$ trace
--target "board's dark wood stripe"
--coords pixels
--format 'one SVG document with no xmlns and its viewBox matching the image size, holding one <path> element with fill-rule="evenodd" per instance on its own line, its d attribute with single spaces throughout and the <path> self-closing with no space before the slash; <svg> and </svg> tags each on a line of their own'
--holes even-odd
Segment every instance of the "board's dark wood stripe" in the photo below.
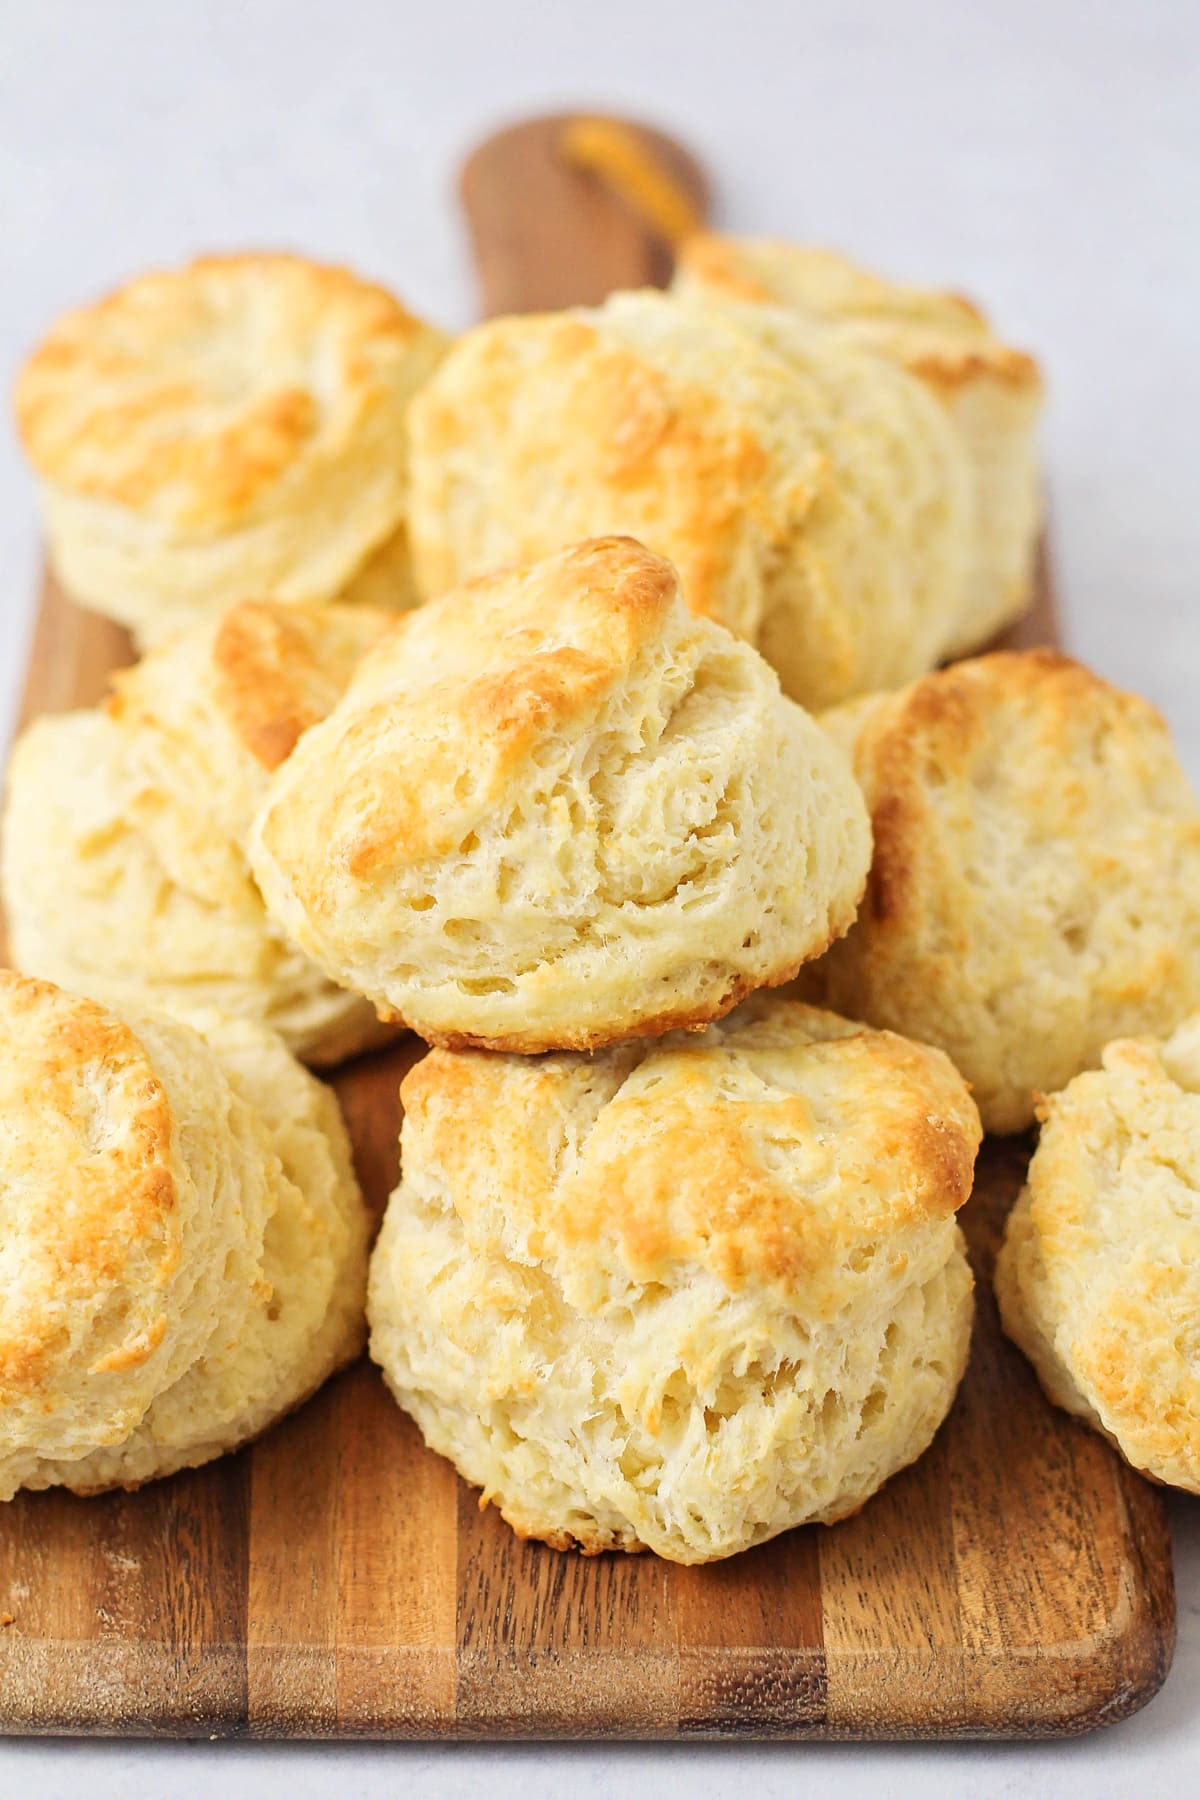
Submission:
<svg viewBox="0 0 1200 1800">
<path fill-rule="evenodd" d="M 345 1377 L 328 1385 L 311 1403 L 262 1440 L 252 1453 L 248 1559 L 248 1702 L 255 1733 L 260 1735 L 337 1734 L 336 1638 L 340 1468 L 330 1449 L 337 1440 L 337 1418 Z"/>
<path fill-rule="evenodd" d="M 237 1457 L 131 1494 L 112 1494 L 85 1501 L 63 1493 L 21 1496 L 0 1520 L 0 1592 L 13 1619 L 0 1642 L 0 1712 L 6 1725 L 40 1730 L 179 1735 L 238 1734 L 247 1720 L 247 1457 Z M 23 1717 L 12 1713 L 19 1692 Z"/>
<path fill-rule="evenodd" d="M 685 1735 L 761 1734 L 762 1721 L 770 1719 L 778 1730 L 794 1736 L 825 1725 L 828 1691 L 819 1564 L 819 1533 L 810 1530 L 795 1532 L 727 1562 L 704 1567 L 671 1569 L 669 1577 L 680 1657 L 680 1732 Z"/>
<path fill-rule="evenodd" d="M 591 1735 L 611 1731 L 614 1702 L 626 1736 L 668 1735 L 674 1731 L 678 1714 L 678 1657 L 673 1633 L 668 1571 L 644 1558 L 568 1556 L 516 1538 L 492 1508 L 480 1512 L 477 1494 L 460 1483 L 458 1519 L 460 1553 L 458 1591 L 458 1728 L 469 1735 Z M 610 1671 L 615 1663 L 624 1674 L 616 1694 Z"/>
</svg>

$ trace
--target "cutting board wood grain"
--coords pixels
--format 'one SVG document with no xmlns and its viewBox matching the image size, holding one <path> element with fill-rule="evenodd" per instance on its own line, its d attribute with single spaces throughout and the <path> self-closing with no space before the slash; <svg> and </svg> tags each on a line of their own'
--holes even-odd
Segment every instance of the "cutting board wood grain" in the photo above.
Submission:
<svg viewBox="0 0 1200 1800">
<path fill-rule="evenodd" d="M 338 1377 L 300 1411 L 241 1454 L 133 1493 L 82 1500 L 60 1493 L 19 1496 L 0 1516 L 0 1731 L 282 1737 L 1014 1737 L 1080 1732 L 1136 1711 L 1162 1683 L 1174 1645 L 1174 1599 L 1163 1500 L 1099 1439 L 1047 1405 L 1022 1358 L 999 1334 L 988 1278 L 998 1233 L 1025 1170 L 1028 1140 L 988 1142 L 964 1219 L 980 1284 L 972 1363 L 951 1415 L 927 1455 L 844 1524 L 803 1529 L 724 1564 L 689 1570 L 652 1559 L 562 1554 L 518 1540 L 421 1441 L 366 1362 Z M 48 578 L 42 596 L 22 716 L 94 701 L 131 650 L 123 632 L 72 605 Z M 592 176 L 551 166 L 561 121 L 541 121 L 518 138 L 515 174 L 540 163 L 556 207 L 581 208 L 589 223 L 588 298 L 662 256 L 636 215 Z M 397 1172 L 398 1080 L 422 1047 L 412 1041 L 345 1067 L 334 1078 L 371 1206 L 380 1211 Z M 581 238 L 539 220 L 539 286 L 522 288 L 510 250 L 504 251 L 504 305 L 578 297 L 570 267 L 545 268 L 560 243 L 574 267 Z M 509 133 L 467 175 L 468 201 L 511 193 L 513 144 Z M 1043 565 L 1037 606 L 1013 637 L 1020 644 L 1056 641 L 1050 587 Z"/>
</svg>

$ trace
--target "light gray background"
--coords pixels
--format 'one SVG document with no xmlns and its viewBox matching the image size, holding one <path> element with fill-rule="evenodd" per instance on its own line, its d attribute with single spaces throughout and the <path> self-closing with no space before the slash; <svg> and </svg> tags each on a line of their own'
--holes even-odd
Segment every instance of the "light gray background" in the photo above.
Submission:
<svg viewBox="0 0 1200 1800">
<path fill-rule="evenodd" d="M 21 355 L 56 312 L 137 270 L 203 249 L 284 245 L 346 260 L 392 283 L 416 308 L 461 325 L 476 304 L 452 191 L 455 163 L 476 136 L 515 115 L 580 103 L 638 112 L 680 132 L 713 169 L 723 223 L 841 246 L 893 273 L 953 282 L 987 301 L 1011 337 L 1043 356 L 1052 389 L 1045 434 L 1057 566 L 1074 650 L 1166 708 L 1193 776 L 1200 776 L 1198 435 L 1200 431 L 1200 9 L 1192 0 L 1124 5 L 1111 0 L 980 0 L 973 6 L 922 0 L 740 0 L 507 0 L 289 0 L 0 0 L 0 348 L 6 386 Z M 595 1796 L 780 1794 L 930 1796 L 1196 1794 L 1200 1780 L 1200 1503 L 1175 1501 L 1181 1634 L 1175 1669 L 1161 1697 L 1136 1719 L 1088 1741 L 1044 1747 L 351 1747 L 70 1744 L 0 1744 L 0 1793 L 182 1796 L 219 1784 L 223 1796 L 452 1795 L 485 1785 L 497 1800 L 529 1790 Z M 0 720 L 6 736 L 22 663 L 37 558 L 34 503 L 10 434 L 0 433 Z"/>
</svg>

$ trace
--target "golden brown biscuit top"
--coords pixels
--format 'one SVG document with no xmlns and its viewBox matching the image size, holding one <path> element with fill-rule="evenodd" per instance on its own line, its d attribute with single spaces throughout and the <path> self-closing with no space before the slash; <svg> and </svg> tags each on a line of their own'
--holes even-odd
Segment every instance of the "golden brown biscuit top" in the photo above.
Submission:
<svg viewBox="0 0 1200 1800">
<path fill-rule="evenodd" d="M 1200 848 L 1200 818 L 1160 716 L 1146 700 L 1116 688 L 1060 652 L 1041 650 L 987 654 L 930 674 L 896 693 L 868 697 L 823 714 L 822 723 L 850 754 L 871 810 L 875 853 L 863 910 L 877 925 L 900 931 L 927 929 L 930 914 L 959 910 L 968 844 L 978 840 L 986 857 L 973 874 L 982 883 L 1005 878 L 984 841 L 985 819 L 1000 811 L 1026 847 L 1063 848 L 1092 860 L 1097 881 L 1121 872 L 1104 860 L 1113 853 L 1093 829 L 1106 820 L 1149 820 L 1159 811 Z"/>
<path fill-rule="evenodd" d="M 15 400 L 19 431 L 30 459 L 42 478 L 93 498 L 143 510 L 189 528 L 210 529 L 243 520 L 300 461 L 334 459 L 395 382 L 396 372 L 428 329 L 384 289 L 339 268 L 284 254 L 205 256 L 179 270 L 152 273 L 136 279 L 96 304 L 66 313 L 28 359 L 19 378 Z"/>
<path fill-rule="evenodd" d="M 902 318 L 863 316 L 834 325 L 837 336 L 899 364 L 931 388 L 938 390 L 944 402 L 952 401 L 957 391 L 984 381 L 1013 395 L 1039 396 L 1043 386 L 1040 368 L 1034 357 L 989 335 L 972 335 Z"/>
<path fill-rule="evenodd" d="M 946 1218 L 968 1198 L 981 1127 L 965 1084 L 942 1053 L 791 1001 L 757 998 L 696 1037 L 679 1032 L 653 1043 L 623 1044 L 592 1056 L 556 1052 L 539 1058 L 434 1050 L 415 1067 L 401 1087 L 407 1117 L 405 1154 L 434 1162 L 444 1177 L 470 1240 L 486 1241 L 500 1193 L 506 1222 L 533 1256 L 546 1259 L 584 1283 L 617 1260 L 639 1283 L 664 1279 L 681 1264 L 703 1265 L 734 1292 L 751 1281 L 804 1289 L 813 1307 L 835 1309 L 839 1290 L 878 1257 L 900 1256 L 899 1233 Z"/>
<path fill-rule="evenodd" d="M 987 319 L 969 299 L 958 294 L 887 281 L 833 251 L 771 239 L 743 239 L 715 233 L 699 233 L 686 241 L 678 257 L 681 274 L 714 292 L 724 292 L 729 298 L 799 305 L 828 317 L 902 317 L 973 335 L 987 333 Z"/>
<path fill-rule="evenodd" d="M 316 755 L 336 786 L 340 836 L 324 848 L 319 879 L 332 861 L 361 877 L 382 862 L 439 854 L 453 847 L 503 792 L 516 767 L 543 741 L 591 712 L 616 685 L 640 650 L 660 636 L 674 613 L 681 632 L 696 630 L 679 600 L 677 579 L 671 565 L 630 539 L 606 538 L 580 543 L 536 564 L 472 581 L 398 620 L 361 662 L 341 703 L 326 723 Z M 269 840 L 275 827 L 268 811 L 263 836 Z"/>
<path fill-rule="evenodd" d="M 783 305 L 831 325 L 847 328 L 854 342 L 894 361 L 946 395 L 983 377 L 1010 389 L 1036 392 L 1042 386 L 1039 368 L 1032 356 L 1000 341 L 991 331 L 985 316 L 970 300 L 958 294 L 888 281 L 829 251 L 773 240 L 739 239 L 703 232 L 688 241 L 681 252 L 679 286 L 685 292 L 701 291 L 717 299 Z"/>
<path fill-rule="evenodd" d="M 470 690 L 466 716 L 505 727 L 514 715 L 560 705 L 576 681 L 587 687 L 620 673 L 661 631 L 678 597 L 678 581 L 671 564 L 630 537 L 603 537 L 580 542 L 538 562 L 471 580 L 444 596 L 395 620 L 390 634 L 363 663 L 353 683 L 355 692 L 385 688 L 388 693 L 414 701 L 449 684 Z"/>
<path fill-rule="evenodd" d="M 783 556 L 790 536 L 829 489 L 831 471 L 807 427 L 811 394 L 802 393 L 777 356 L 709 304 L 686 304 L 654 289 L 613 295 L 598 309 L 494 319 L 465 334 L 413 404 L 414 433 L 423 483 L 441 495 L 428 518 L 417 505 L 413 525 L 418 562 L 432 539 L 433 571 L 441 569 L 439 515 L 453 534 L 455 465 L 459 458 L 474 460 L 476 440 L 504 444 L 498 481 L 515 495 L 505 519 L 505 538 L 522 560 L 544 554 L 558 528 L 546 519 L 573 517 L 580 537 L 601 520 L 672 551 L 693 613 L 728 621 L 729 588 L 743 582 L 748 540 L 762 539 Z M 547 514 L 538 505 L 542 491 L 551 498 Z M 441 577 L 427 571 L 427 587 Z"/>
<path fill-rule="evenodd" d="M 52 1386 L 54 1369 L 78 1354 L 79 1340 L 97 1351 L 88 1373 L 97 1377 L 135 1367 L 152 1353 L 165 1331 L 164 1291 L 181 1254 L 177 1190 L 171 1162 L 173 1122 L 166 1095 L 133 1031 L 95 1004 L 8 971 L 0 971 L 0 1298 L 0 1410 L 6 1391 L 16 1396 Z"/>
<path fill-rule="evenodd" d="M 324 606 L 247 601 L 228 608 L 214 628 L 206 626 L 148 654 L 137 664 L 114 675 L 108 709 L 110 715 L 134 730 L 173 730 L 183 715 L 179 677 L 205 683 L 215 710 L 237 742 L 263 769 L 272 770 L 289 756 L 300 736 L 334 707 L 367 647 L 377 641 L 394 621 L 395 615 L 366 607 Z"/>
</svg>

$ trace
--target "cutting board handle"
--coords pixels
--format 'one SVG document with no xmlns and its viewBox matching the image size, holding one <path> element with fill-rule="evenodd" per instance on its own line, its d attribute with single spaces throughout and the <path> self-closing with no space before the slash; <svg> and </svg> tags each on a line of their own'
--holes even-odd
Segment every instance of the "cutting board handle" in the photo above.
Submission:
<svg viewBox="0 0 1200 1800">
<path fill-rule="evenodd" d="M 675 140 L 643 124 L 592 114 L 564 114 L 527 120 L 487 138 L 467 158 L 460 181 L 486 316 L 597 303 L 612 289 L 664 285 L 670 280 L 677 242 L 707 221 L 710 186 L 697 160 Z"/>
</svg>

